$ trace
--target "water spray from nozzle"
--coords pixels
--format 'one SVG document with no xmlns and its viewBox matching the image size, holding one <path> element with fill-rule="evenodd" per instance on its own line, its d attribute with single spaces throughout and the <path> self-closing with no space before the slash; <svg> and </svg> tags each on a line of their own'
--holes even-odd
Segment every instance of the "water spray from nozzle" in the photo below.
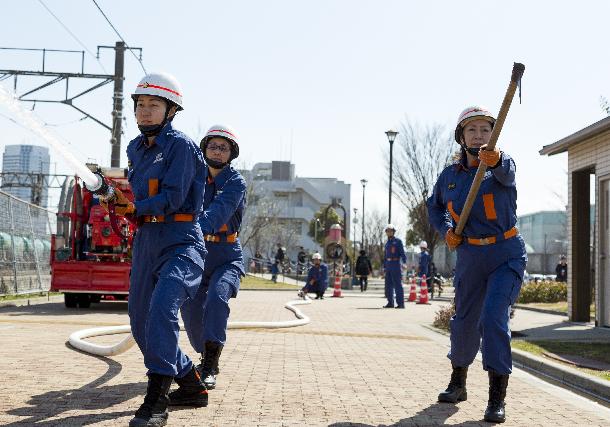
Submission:
<svg viewBox="0 0 610 427">
<path fill-rule="evenodd" d="M 98 183 L 98 179 L 83 163 L 76 159 L 74 155 L 64 147 L 62 143 L 49 132 L 45 129 L 44 125 L 32 112 L 25 109 L 15 97 L 16 96 L 0 85 L 0 103 L 3 103 L 15 116 L 21 124 L 43 139 L 51 146 L 68 162 L 75 172 L 89 187 L 93 187 Z"/>
</svg>

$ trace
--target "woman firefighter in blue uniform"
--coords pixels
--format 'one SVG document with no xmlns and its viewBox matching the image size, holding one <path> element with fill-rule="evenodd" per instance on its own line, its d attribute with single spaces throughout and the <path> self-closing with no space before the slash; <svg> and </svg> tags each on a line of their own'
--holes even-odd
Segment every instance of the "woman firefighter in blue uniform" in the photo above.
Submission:
<svg viewBox="0 0 610 427">
<path fill-rule="evenodd" d="M 228 126 L 216 125 L 209 129 L 200 144 L 209 169 L 209 174 L 206 182 L 203 212 L 199 219 L 208 252 L 201 286 L 194 300 L 188 302 L 182 308 L 181 312 L 189 339 L 194 349 L 202 355 L 201 364 L 198 368 L 208 390 L 215 388 L 220 355 L 226 340 L 227 325 L 230 311 L 228 299 L 236 297 L 239 289 L 241 277 L 245 275 L 242 250 L 238 236 L 242 221 L 246 200 L 246 184 L 244 178 L 229 163 L 239 155 L 238 137 Z M 181 387 L 170 395 L 170 405 L 195 405 L 188 392 L 184 393 Z"/>
<path fill-rule="evenodd" d="M 489 111 L 480 107 L 469 107 L 460 114 L 454 137 L 461 147 L 459 161 L 445 168 L 435 184 L 433 193 L 427 202 L 430 221 L 445 238 L 449 249 L 458 248 L 454 282 L 456 314 L 451 318 L 451 349 L 449 355 L 453 369 L 449 386 L 438 397 L 438 401 L 455 403 L 467 399 L 466 384 L 467 370 L 481 347 L 484 369 L 489 373 L 489 398 L 484 420 L 494 422 L 505 422 L 505 395 L 512 366 L 509 321 L 510 306 L 515 302 L 520 290 L 527 259 L 524 242 L 516 228 L 516 201 L 515 162 L 508 154 L 498 149 L 486 150 L 495 120 Z M 456 235 L 454 231 L 480 161 L 488 167 L 463 231 L 463 236 Z"/>
<path fill-rule="evenodd" d="M 191 360 L 178 346 L 179 331 L 178 312 L 185 301 L 194 298 L 201 282 L 206 251 L 200 226 L 197 220 L 202 211 L 206 169 L 201 151 L 192 140 L 172 127 L 172 120 L 177 112 L 182 110 L 182 92 L 177 81 L 168 74 L 159 73 L 146 75 L 140 82 L 132 95 L 140 135 L 128 144 L 127 153 L 129 162 L 128 177 L 134 196 L 133 204 L 117 189 L 116 214 L 136 217 L 139 227 L 134 238 L 128 309 L 132 334 L 144 357 L 144 363 L 148 371 L 148 388 L 143 402 L 128 425 L 133 426 L 164 426 L 168 420 L 168 394 L 173 378 L 184 387 L 191 398 L 199 401 L 201 406 L 207 405 L 207 391 Z"/>
</svg>

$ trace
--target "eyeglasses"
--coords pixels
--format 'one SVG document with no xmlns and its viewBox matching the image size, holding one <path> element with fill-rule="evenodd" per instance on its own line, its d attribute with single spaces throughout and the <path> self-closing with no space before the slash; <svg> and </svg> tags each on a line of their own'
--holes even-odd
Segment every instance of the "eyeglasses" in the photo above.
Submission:
<svg viewBox="0 0 610 427">
<path fill-rule="evenodd" d="M 227 153 L 230 151 L 230 147 L 223 145 L 219 145 L 211 144 L 207 146 L 206 149 L 212 151 L 217 151 L 221 153 Z"/>
</svg>

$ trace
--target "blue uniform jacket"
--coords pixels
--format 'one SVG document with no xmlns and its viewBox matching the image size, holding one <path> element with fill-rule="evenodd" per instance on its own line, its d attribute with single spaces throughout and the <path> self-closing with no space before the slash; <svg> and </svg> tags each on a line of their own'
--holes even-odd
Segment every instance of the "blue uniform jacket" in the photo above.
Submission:
<svg viewBox="0 0 610 427">
<path fill-rule="evenodd" d="M 427 251 L 423 251 L 420 253 L 419 266 L 419 273 L 418 271 L 419 276 L 426 275 L 426 277 L 429 277 L 429 273 L 430 255 Z"/>
<path fill-rule="evenodd" d="M 306 283 L 314 286 L 319 292 L 323 292 L 327 289 L 328 285 L 328 269 L 327 264 L 321 263 L 319 267 L 314 265 L 309 269 L 307 278 Z"/>
<path fill-rule="evenodd" d="M 222 238 L 240 231 L 246 200 L 246 183 L 241 174 L 235 170 L 232 166 L 228 165 L 222 169 L 218 175 L 213 179 L 210 174 L 206 179 L 203 211 L 198 219 L 204 235 L 216 235 L 221 237 L 221 243 L 210 242 L 206 245 L 209 252 L 206 264 L 206 271 L 213 271 L 218 265 L 230 263 L 236 266 L 245 275 L 245 270 L 243 261 L 242 250 L 239 239 L 235 242 L 231 243 L 222 240 Z"/>
<path fill-rule="evenodd" d="M 495 168 L 487 170 L 463 231 L 465 237 L 481 238 L 500 235 L 514 227 L 517 221 L 516 208 L 517 192 L 516 188 L 515 175 L 516 166 L 512 158 L 502 151 L 500 164 Z M 465 159 L 465 158 L 445 168 L 435 184 L 432 196 L 427 201 L 430 221 L 443 237 L 450 228 L 455 228 L 478 167 L 467 168 Z"/>
<path fill-rule="evenodd" d="M 145 146 L 145 135 L 140 135 L 130 142 L 127 148 L 127 154 L 129 162 L 128 177 L 135 199 L 136 214 L 140 216 L 144 215 L 167 216 L 177 213 L 188 213 L 197 218 L 203 209 L 203 199 L 205 186 L 206 166 L 200 149 L 190 138 L 173 128 L 171 122 L 166 124 L 150 147 Z M 159 245 L 167 250 L 166 255 L 183 255 L 189 258 L 203 269 L 204 265 L 205 249 L 197 222 L 146 223 L 142 227 L 155 227 L 159 234 Z"/>
<path fill-rule="evenodd" d="M 406 256 L 403 245 L 401 239 L 394 237 L 389 238 L 385 245 L 385 250 L 384 267 L 386 270 L 395 269 L 399 269 L 400 271 L 401 261 L 406 264 Z"/>
</svg>

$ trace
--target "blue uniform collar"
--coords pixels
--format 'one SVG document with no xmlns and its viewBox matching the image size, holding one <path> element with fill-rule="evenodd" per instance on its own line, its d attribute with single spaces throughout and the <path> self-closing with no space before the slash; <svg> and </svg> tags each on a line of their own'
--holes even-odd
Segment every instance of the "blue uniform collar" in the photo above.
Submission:
<svg viewBox="0 0 610 427">
<path fill-rule="evenodd" d="M 230 177 L 234 175 L 234 170 L 231 165 L 226 165 L 216 177 L 212 178 L 211 174 L 209 175 L 209 179 L 210 181 L 215 183 L 217 187 L 222 187 Z"/>
<path fill-rule="evenodd" d="M 158 135 L 154 138 L 155 145 L 159 145 L 163 149 L 167 143 L 167 136 L 169 132 L 173 130 L 172 124 L 170 120 L 162 129 Z M 138 150 L 142 148 L 148 148 L 145 144 L 146 138 L 143 134 L 141 134 L 135 148 Z"/>
<path fill-rule="evenodd" d="M 467 156 L 462 151 L 459 161 L 455 163 L 455 167 L 458 172 L 461 170 L 465 171 L 469 171 L 471 168 L 468 167 L 467 160 Z M 478 169 L 478 164 L 477 166 L 473 166 L 473 169 Z"/>
</svg>

